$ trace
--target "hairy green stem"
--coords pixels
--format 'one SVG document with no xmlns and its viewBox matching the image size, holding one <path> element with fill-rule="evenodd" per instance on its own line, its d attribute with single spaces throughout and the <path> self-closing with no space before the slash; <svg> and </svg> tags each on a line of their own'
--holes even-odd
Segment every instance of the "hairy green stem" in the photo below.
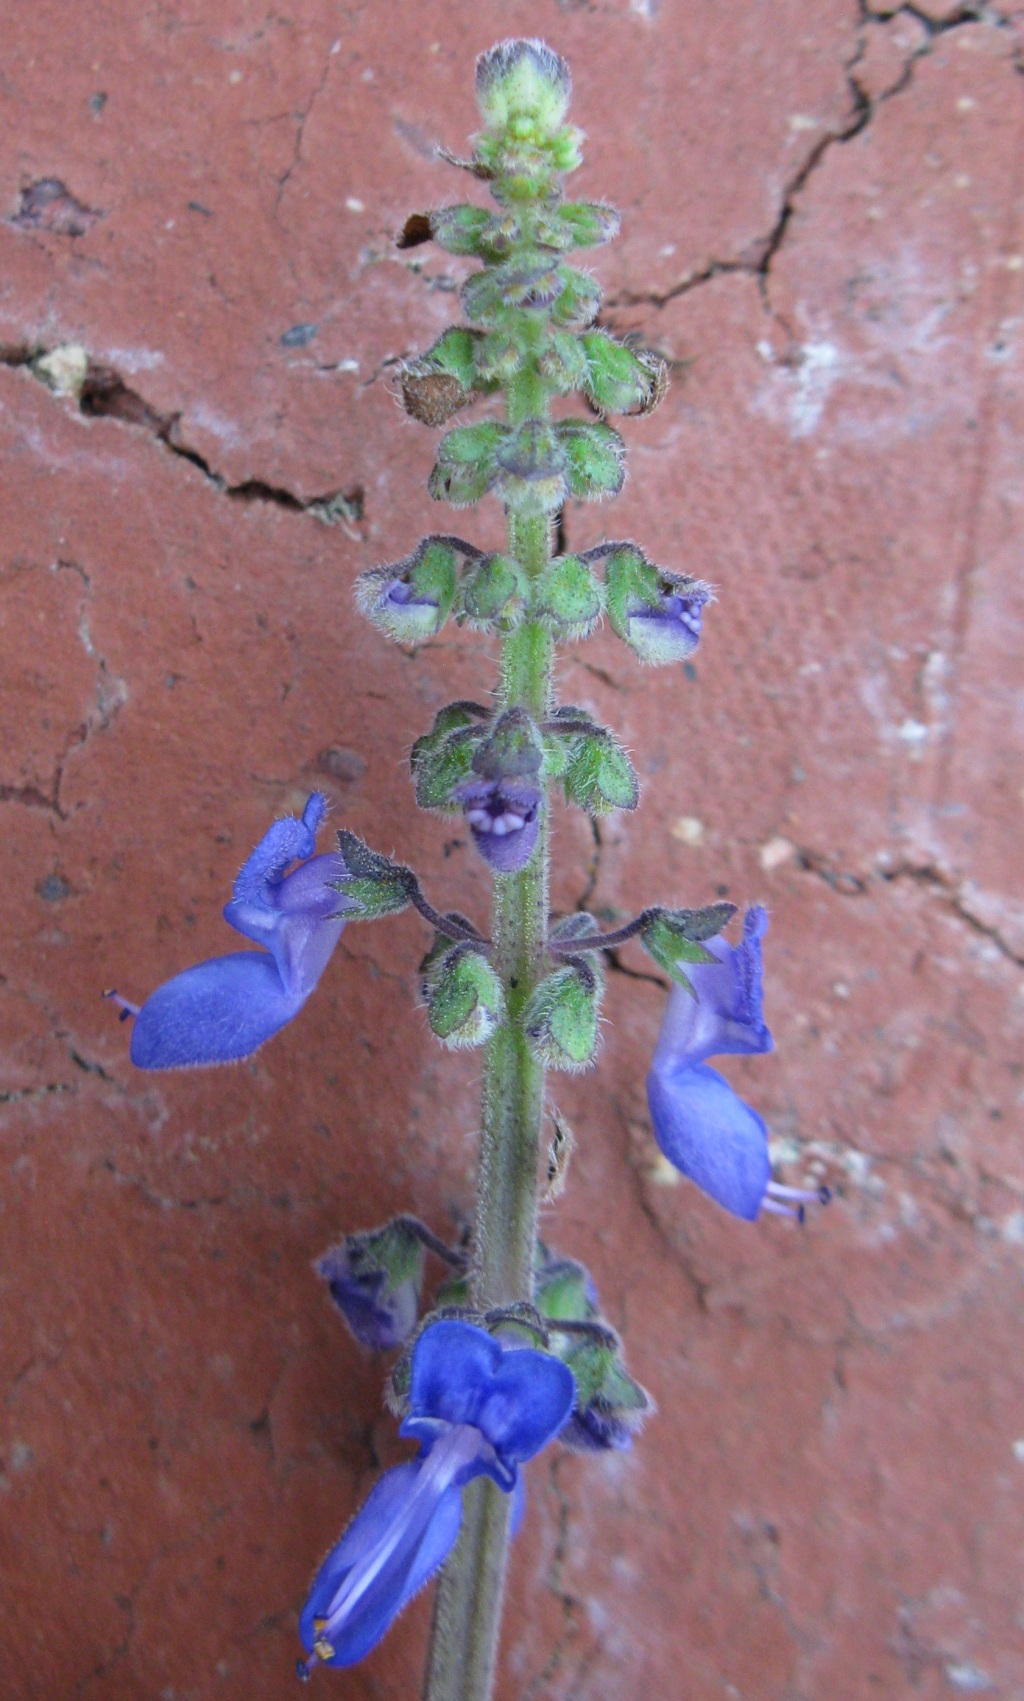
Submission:
<svg viewBox="0 0 1024 1701">
<path fill-rule="evenodd" d="M 473 1305 L 485 1309 L 533 1299 L 540 1144 L 544 1094 L 544 1068 L 532 1053 L 522 1028 L 522 1013 L 541 972 L 548 912 L 549 840 L 546 808 L 535 852 L 522 872 L 496 881 L 492 931 L 495 964 L 505 984 L 508 1019 L 489 1041 L 485 1067 L 472 1280 Z M 423 1701 L 487 1701 L 492 1693 L 506 1569 L 510 1499 L 484 1477 L 469 1485 L 463 1496 L 463 1523 L 459 1542 L 439 1584 Z M 522 706 L 539 720 L 548 714 L 553 653 L 551 633 L 539 623 L 526 622 L 505 639 L 502 656 L 501 707 Z M 509 547 L 531 578 L 541 574 L 550 559 L 551 529 L 547 516 L 511 517 Z M 509 398 L 509 417 L 538 401 L 529 393 Z"/>
</svg>

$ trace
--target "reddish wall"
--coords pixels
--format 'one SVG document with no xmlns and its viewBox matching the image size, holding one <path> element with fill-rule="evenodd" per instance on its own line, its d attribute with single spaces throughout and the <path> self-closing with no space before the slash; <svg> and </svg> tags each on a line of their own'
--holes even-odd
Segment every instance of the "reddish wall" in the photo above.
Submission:
<svg viewBox="0 0 1024 1701">
<path fill-rule="evenodd" d="M 697 904 L 721 892 L 769 904 L 768 1007 L 778 1051 L 729 1071 L 771 1120 L 784 1179 L 823 1175 L 839 1200 L 804 1231 L 731 1221 L 657 1163 L 641 1088 L 664 994 L 647 980 L 611 976 L 600 1070 L 556 1088 L 580 1141 L 566 1200 L 544 1226 L 557 1247 L 587 1260 L 660 1412 L 633 1454 L 587 1463 L 551 1452 L 533 1471 L 506 1638 L 501 1701 L 786 1701 L 1024 1693 L 1020 1568 L 1024 1443 L 1020 1338 L 1024 1209 L 1020 1122 L 1024 886 L 1021 735 L 1023 13 L 941 3 L 860 21 L 855 0 L 535 0 L 269 8 L 239 0 L 74 5 L 34 0 L 5 25 L 0 314 L 4 540 L 0 568 L 2 1310 L 3 1682 L 10 1701 L 270 1701 L 290 1692 L 296 1612 L 314 1564 L 398 1444 L 380 1404 L 381 1370 L 344 1335 L 309 1265 L 337 1233 L 412 1207 L 443 1230 L 468 1209 L 478 1060 L 441 1057 L 413 1003 L 422 931 L 415 918 L 348 931 L 320 990 L 294 1027 L 234 1072 L 142 1078 L 100 988 L 141 996 L 180 966 L 231 947 L 219 913 L 236 867 L 272 818 L 323 785 L 340 821 L 419 865 L 436 900 L 484 914 L 487 886 L 460 833 L 413 812 L 404 753 L 442 700 L 488 689 L 486 645 L 448 631 L 410 661 L 353 615 L 351 579 L 446 522 L 424 493 L 433 437 L 398 414 L 388 364 L 429 344 L 453 312 L 453 261 L 389 246 L 404 215 L 464 192 L 430 145 L 465 146 L 474 53 L 507 32 L 541 32 L 571 58 L 589 149 L 579 193 L 618 200 L 625 235 L 596 259 L 613 327 L 637 329 L 678 363 L 673 391 L 655 418 L 626 425 L 633 477 L 615 510 L 570 510 L 570 543 L 628 535 L 719 586 L 695 674 L 640 672 L 610 634 L 565 655 L 563 690 L 620 728 L 648 785 L 639 815 L 604 830 L 591 902 L 616 915 L 655 897 Z M 317 1678 L 325 1694 L 391 1701 L 417 1694 L 429 1603 L 421 1602 L 358 1672 Z M 16 362 L 67 343 L 89 352 L 92 418 Z M 559 815 L 559 902 L 572 904 L 588 882 L 589 831 Z M 362 492 L 362 519 L 328 528 L 307 504 L 335 491 Z M 76 198 L 41 209 L 25 187 L 52 177 Z M 493 545 L 501 516 L 484 508 L 464 529 Z"/>
</svg>

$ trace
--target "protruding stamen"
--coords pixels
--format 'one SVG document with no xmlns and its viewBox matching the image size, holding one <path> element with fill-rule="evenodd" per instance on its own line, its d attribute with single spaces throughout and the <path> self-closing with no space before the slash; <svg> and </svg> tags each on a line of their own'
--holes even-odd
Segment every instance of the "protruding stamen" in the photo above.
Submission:
<svg viewBox="0 0 1024 1701">
<path fill-rule="evenodd" d="M 771 1180 L 767 1186 L 761 1209 L 794 1217 L 801 1225 L 805 1221 L 807 1204 L 827 1205 L 832 1197 L 831 1189 L 823 1184 L 813 1189 L 792 1187 Z"/>
<path fill-rule="evenodd" d="M 112 1000 L 119 1008 L 120 1012 L 119 1020 L 124 1021 L 131 1017 L 137 1016 L 141 1007 L 124 998 L 114 989 L 106 989 L 102 995 L 104 999 Z"/>
</svg>

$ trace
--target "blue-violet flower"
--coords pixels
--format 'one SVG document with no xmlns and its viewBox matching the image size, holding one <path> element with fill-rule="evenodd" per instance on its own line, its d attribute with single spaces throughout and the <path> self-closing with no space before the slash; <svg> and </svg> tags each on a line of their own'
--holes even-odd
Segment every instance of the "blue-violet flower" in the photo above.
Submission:
<svg viewBox="0 0 1024 1701">
<path fill-rule="evenodd" d="M 338 852 L 313 857 L 316 833 L 326 813 L 327 801 L 321 793 L 312 793 L 300 819 L 288 817 L 274 823 L 243 866 L 223 915 L 234 929 L 266 949 L 217 957 L 186 970 L 158 988 L 140 1008 L 111 992 L 124 1014 L 136 1017 L 129 1055 L 139 1069 L 160 1069 L 224 1063 L 247 1057 L 296 1015 L 314 989 L 339 939 L 349 904 L 330 885 L 349 873 Z M 287 875 L 288 865 L 300 858 L 310 858 Z"/>
<path fill-rule="evenodd" d="M 827 1191 L 785 1187 L 772 1180 L 766 1123 L 704 1059 L 719 1054 L 761 1054 L 773 1050 L 772 1036 L 763 1019 L 761 941 L 769 923 L 765 909 L 756 906 L 746 912 L 741 945 L 734 947 L 718 937 L 706 943 L 716 962 L 686 967 L 696 996 L 677 986 L 672 990 L 647 1082 L 649 1107 L 656 1141 L 668 1160 L 726 1210 L 752 1221 L 763 1210 L 802 1217 L 804 1203 L 828 1197 Z"/>
<path fill-rule="evenodd" d="M 427 1326 L 412 1351 L 408 1412 L 399 1432 L 422 1443 L 419 1458 L 386 1472 L 319 1570 L 300 1618 L 299 1631 L 309 1657 L 298 1666 L 300 1676 L 307 1677 L 318 1662 L 344 1667 L 358 1662 L 376 1645 L 400 1611 L 447 1557 L 457 1540 L 461 1518 L 461 1490 L 472 1479 L 486 1473 L 507 1493 L 517 1487 L 519 1465 L 539 1452 L 561 1429 L 573 1407 L 576 1387 L 571 1372 L 557 1358 L 540 1351 L 504 1343 L 465 1321 L 442 1320 Z"/>
</svg>

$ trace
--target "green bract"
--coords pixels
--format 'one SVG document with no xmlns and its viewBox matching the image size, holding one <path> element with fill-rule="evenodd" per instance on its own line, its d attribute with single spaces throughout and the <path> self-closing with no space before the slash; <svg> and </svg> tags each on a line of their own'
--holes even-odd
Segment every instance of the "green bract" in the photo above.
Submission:
<svg viewBox="0 0 1024 1701">
<path fill-rule="evenodd" d="M 550 1068 L 573 1071 L 583 1070 L 592 1062 L 597 1046 L 599 1013 L 603 984 L 600 974 L 585 960 L 575 959 L 545 977 L 534 990 L 524 1011 L 523 1026 L 535 1053 Z"/>
<path fill-rule="evenodd" d="M 354 834 L 345 829 L 338 832 L 338 844 L 350 876 L 330 884 L 358 907 L 352 913 L 352 920 L 370 920 L 398 912 L 407 907 L 415 881 L 409 869 L 374 851 Z"/>
<path fill-rule="evenodd" d="M 424 977 L 424 990 L 429 1024 L 437 1037 L 451 1050 L 484 1044 L 504 1016 L 505 998 L 501 980 L 485 957 L 469 943 L 460 943 L 427 960 Z"/>
<path fill-rule="evenodd" d="M 545 616 L 564 639 L 578 639 L 587 636 L 601 616 L 603 602 L 600 590 L 587 564 L 577 556 L 569 555 L 556 559 L 537 583 L 533 612 Z"/>
<path fill-rule="evenodd" d="M 496 474 L 496 458 L 498 450 L 508 437 L 507 427 L 488 422 L 454 429 L 445 436 L 438 447 L 436 463 L 428 483 L 429 494 L 436 500 L 445 500 L 457 507 L 473 505 L 490 489 Z"/>
<path fill-rule="evenodd" d="M 719 934 L 735 912 L 736 905 L 724 902 L 696 910 L 674 910 L 660 909 L 652 913 L 640 931 L 640 938 L 645 948 L 657 964 L 668 973 L 675 982 L 692 993 L 693 987 L 683 968 L 683 964 L 713 963 L 716 959 L 705 947 L 702 942 Z"/>
<path fill-rule="evenodd" d="M 575 497 L 585 500 L 599 500 L 618 493 L 623 484 L 625 472 L 625 447 L 619 434 L 606 424 L 570 420 L 558 425 L 558 440 L 566 455 L 569 492 Z"/>
<path fill-rule="evenodd" d="M 421 808 L 448 812 L 459 808 L 451 800 L 452 790 L 469 776 L 475 749 L 485 735 L 484 722 L 488 711 L 473 703 L 456 701 L 438 712 L 431 732 L 418 739 L 413 746 L 410 757 L 417 802 Z"/>
<path fill-rule="evenodd" d="M 457 555 L 451 545 L 439 539 L 427 538 L 420 543 L 413 555 L 398 563 L 376 567 L 358 577 L 355 586 L 356 601 L 360 611 L 388 636 L 400 642 L 416 643 L 437 633 L 451 614 L 457 583 Z"/>
<path fill-rule="evenodd" d="M 639 782 L 628 756 L 612 735 L 604 729 L 598 729 L 593 733 L 578 734 L 574 742 L 562 777 L 567 801 L 574 803 L 592 815 L 601 814 L 617 808 L 633 810 L 639 801 Z"/>
</svg>

